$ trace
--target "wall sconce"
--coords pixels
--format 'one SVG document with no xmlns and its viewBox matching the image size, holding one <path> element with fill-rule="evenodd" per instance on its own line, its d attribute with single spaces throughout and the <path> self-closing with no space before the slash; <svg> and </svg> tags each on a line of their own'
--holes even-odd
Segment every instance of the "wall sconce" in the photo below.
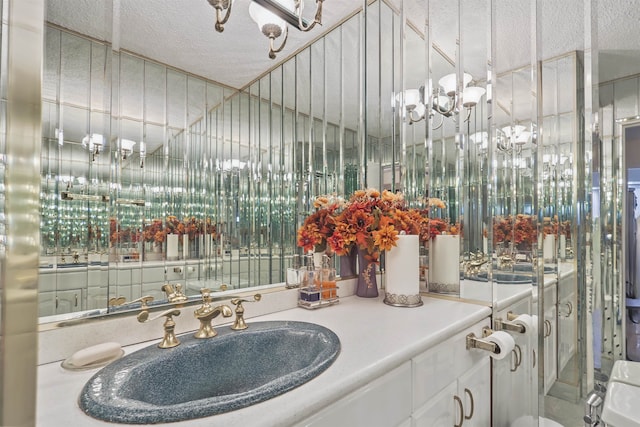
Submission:
<svg viewBox="0 0 640 427">
<path fill-rule="evenodd" d="M 82 146 L 87 149 L 91 154 L 91 162 L 95 161 L 95 157 L 103 150 L 104 146 L 104 139 L 103 135 L 94 133 L 90 135 L 85 136 L 82 140 Z"/>
<path fill-rule="evenodd" d="M 269 58 L 275 59 L 277 53 L 281 51 L 285 46 L 288 35 L 288 28 L 287 24 L 291 24 L 299 30 L 304 32 L 309 31 L 317 24 L 321 24 L 323 0 L 316 0 L 316 9 L 314 20 L 310 23 L 306 20 L 302 18 L 303 0 L 252 0 L 249 9 L 249 13 L 252 19 L 257 23 L 258 27 L 263 34 L 269 38 Z M 231 11 L 233 0 L 208 0 L 209 4 L 216 9 L 216 22 L 215 27 L 218 32 L 223 32 L 224 28 L 224 24 L 228 21 Z M 282 44 L 277 48 L 274 46 L 275 40 L 282 36 L 283 38 Z"/>
<path fill-rule="evenodd" d="M 121 156 L 122 156 L 122 160 L 126 160 L 128 156 L 132 154 L 133 153 L 133 149 L 136 143 L 136 142 L 131 140 L 125 139 L 120 139 L 120 144 L 119 148 Z"/>
</svg>

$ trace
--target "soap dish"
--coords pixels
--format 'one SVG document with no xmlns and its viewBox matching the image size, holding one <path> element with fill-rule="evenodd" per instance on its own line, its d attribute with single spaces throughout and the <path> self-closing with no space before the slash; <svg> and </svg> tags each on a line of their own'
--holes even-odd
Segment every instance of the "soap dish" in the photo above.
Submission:
<svg viewBox="0 0 640 427">
<path fill-rule="evenodd" d="M 66 359 L 61 362 L 61 367 L 68 370 L 75 371 L 80 371 L 93 369 L 102 367 L 114 361 L 119 359 L 123 356 L 125 352 L 124 350 L 120 350 L 119 354 L 114 355 L 101 359 L 95 361 L 87 364 L 78 366 L 74 365 L 71 357 Z"/>
</svg>

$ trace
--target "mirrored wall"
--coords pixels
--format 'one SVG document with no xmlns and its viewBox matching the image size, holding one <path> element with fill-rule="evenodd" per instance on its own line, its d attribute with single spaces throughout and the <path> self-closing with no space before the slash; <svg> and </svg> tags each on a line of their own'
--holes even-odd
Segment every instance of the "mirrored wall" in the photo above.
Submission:
<svg viewBox="0 0 640 427">
<path fill-rule="evenodd" d="M 203 285 L 214 290 L 237 289 L 282 282 L 284 269 L 289 266 L 292 254 L 300 253 L 295 240 L 297 228 L 312 209 L 311 201 L 319 194 L 347 194 L 362 186 L 361 61 L 362 13 L 355 15 L 240 91 L 163 64 L 51 23 L 46 26 L 45 73 L 43 96 L 43 125 L 40 284 L 40 315 L 45 322 L 69 312 L 100 313 L 119 310 L 143 295 L 153 295 L 158 302 L 166 298 L 161 288 L 164 283 L 181 284 L 188 295 L 198 294 Z M 49 8 L 50 18 L 55 21 L 58 8 Z"/>
</svg>

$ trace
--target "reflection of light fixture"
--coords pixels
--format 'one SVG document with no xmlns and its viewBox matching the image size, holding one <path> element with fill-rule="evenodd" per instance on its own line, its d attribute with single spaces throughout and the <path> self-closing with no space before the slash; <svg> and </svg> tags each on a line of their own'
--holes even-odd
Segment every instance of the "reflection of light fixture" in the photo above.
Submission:
<svg viewBox="0 0 640 427">
<path fill-rule="evenodd" d="M 144 163 L 146 156 L 146 144 L 144 141 L 140 141 L 139 147 L 140 161 L 140 167 L 142 168 L 144 167 Z"/>
<path fill-rule="evenodd" d="M 486 149 L 488 146 L 488 133 L 483 131 L 481 132 L 477 132 L 473 134 L 469 137 L 471 141 L 482 149 Z"/>
<path fill-rule="evenodd" d="M 505 126 L 497 132 L 497 149 L 504 152 L 511 152 L 515 147 L 517 152 L 521 151 L 523 145 L 531 140 L 531 133 L 526 126 L 520 125 Z"/>
<path fill-rule="evenodd" d="M 424 88 L 422 87 L 419 89 L 408 89 L 403 92 L 396 94 L 392 101 L 393 105 L 397 104 L 405 107 L 402 110 L 404 120 L 408 121 L 409 125 L 422 120 L 426 117 L 426 107 L 423 101 L 424 99 Z"/>
<path fill-rule="evenodd" d="M 120 149 L 121 155 L 123 160 L 126 160 L 128 156 L 129 155 L 133 153 L 133 149 L 136 143 L 136 142 L 131 140 L 125 139 L 121 139 L 120 142 Z"/>
<path fill-rule="evenodd" d="M 445 117 L 450 117 L 453 113 L 460 100 L 463 107 L 467 109 L 467 114 L 464 121 L 468 121 L 471 114 L 471 110 L 479 102 L 481 98 L 486 92 L 485 88 L 474 86 L 468 86 L 472 80 L 472 76 L 467 73 L 463 73 L 463 88 L 461 96 L 457 90 L 457 75 L 455 73 L 446 75 L 439 80 L 439 87 L 433 91 L 432 110 L 438 113 L 442 116 L 442 120 L 440 124 L 433 127 L 434 130 L 441 127 Z"/>
<path fill-rule="evenodd" d="M 249 7 L 249 12 L 252 19 L 257 23 L 260 30 L 270 41 L 269 58 L 274 59 L 277 53 L 283 49 L 286 43 L 288 34 L 288 24 L 292 25 L 299 30 L 305 32 L 310 30 L 317 24 L 321 24 L 323 0 L 316 0 L 316 11 L 314 19 L 311 23 L 301 17 L 304 4 L 303 0 L 252 0 Z M 218 32 L 223 32 L 225 23 L 227 22 L 230 16 L 233 0 L 208 0 L 209 4 L 216 9 L 216 22 L 215 27 Z M 280 47 L 274 49 L 274 43 L 275 39 L 282 36 L 284 38 Z"/>
<path fill-rule="evenodd" d="M 90 135 L 85 136 L 82 140 L 82 147 L 87 148 L 91 155 L 91 161 L 94 162 L 95 158 L 102 150 L 104 146 L 104 137 L 100 134 L 95 133 Z"/>
<path fill-rule="evenodd" d="M 64 144 L 64 133 L 63 129 L 60 129 L 56 128 L 55 131 L 55 137 L 56 137 L 58 141 L 58 144 L 61 148 Z"/>
</svg>

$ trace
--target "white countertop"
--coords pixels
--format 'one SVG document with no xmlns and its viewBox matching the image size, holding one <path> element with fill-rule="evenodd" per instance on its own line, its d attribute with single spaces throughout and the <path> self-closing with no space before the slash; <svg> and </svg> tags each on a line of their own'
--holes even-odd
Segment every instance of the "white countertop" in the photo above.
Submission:
<svg viewBox="0 0 640 427">
<path fill-rule="evenodd" d="M 182 427 L 209 426 L 288 426 L 300 421 L 420 353 L 490 315 L 492 310 L 488 307 L 443 299 L 423 297 L 424 306 L 416 308 L 398 308 L 383 304 L 382 297 L 375 299 L 367 299 L 356 297 L 341 298 L 340 304 L 316 310 L 291 309 L 250 319 L 248 323 L 271 320 L 292 320 L 313 322 L 327 327 L 335 332 L 341 340 L 341 352 L 334 364 L 316 378 L 291 391 L 261 403 L 240 410 L 205 418 L 170 424 Z M 77 399 L 84 384 L 97 370 L 74 372 L 64 370 L 58 361 L 38 366 L 37 427 L 57 426 L 103 426 L 109 424 L 86 416 L 77 406 Z M 148 345 L 156 345 L 156 341 L 124 347 L 127 354 Z M 132 319 L 132 328 L 141 327 Z M 214 369 L 224 369 L 224 365 L 210 367 Z"/>
</svg>

